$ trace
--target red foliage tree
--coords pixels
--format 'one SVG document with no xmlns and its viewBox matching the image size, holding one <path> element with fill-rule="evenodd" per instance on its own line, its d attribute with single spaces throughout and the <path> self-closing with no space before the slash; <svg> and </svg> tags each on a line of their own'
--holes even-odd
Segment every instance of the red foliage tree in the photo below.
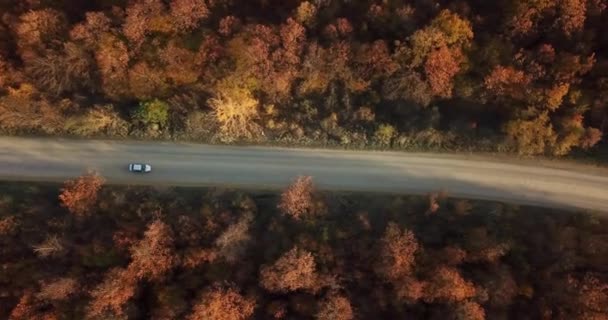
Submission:
<svg viewBox="0 0 608 320">
<path fill-rule="evenodd" d="M 289 18 L 285 24 L 281 25 L 279 32 L 281 38 L 281 42 L 284 49 L 284 53 L 281 59 L 285 59 L 283 61 L 292 64 L 296 64 L 300 62 L 300 55 L 304 46 L 306 38 L 305 32 L 305 28 L 293 19 Z"/>
<path fill-rule="evenodd" d="M 337 28 L 334 24 L 328 24 L 323 30 L 323 35 L 329 39 L 334 39 L 338 37 L 338 33 Z"/>
<path fill-rule="evenodd" d="M 340 35 L 345 36 L 349 34 L 353 31 L 353 28 L 351 24 L 348 19 L 344 18 L 338 18 L 336 21 L 336 28 Z"/>
<path fill-rule="evenodd" d="M 130 248 L 132 260 L 128 267 L 129 273 L 137 279 L 147 279 L 153 281 L 159 280 L 177 264 L 177 259 L 173 249 L 173 235 L 169 226 L 158 219 L 150 224 L 144 234 L 144 238 Z"/>
<path fill-rule="evenodd" d="M 218 32 L 222 35 L 224 36 L 228 36 L 237 29 L 240 24 L 240 20 L 236 17 L 231 15 L 232 16 L 227 16 L 223 18 L 220 20 Z"/>
<path fill-rule="evenodd" d="M 250 318 L 252 315 L 256 306 L 255 300 L 251 298 L 247 298 L 243 296 L 234 288 L 222 288 L 216 287 L 204 293 L 197 304 L 194 305 L 193 312 L 186 318 L 189 320 L 241 320 Z"/>
<path fill-rule="evenodd" d="M 220 58 L 223 52 L 223 49 L 219 42 L 218 37 L 208 36 L 203 41 L 199 48 L 196 61 L 199 66 L 205 67 L 215 62 L 219 58 Z"/>
<path fill-rule="evenodd" d="M 61 191 L 59 198 L 61 205 L 65 207 L 73 214 L 80 217 L 88 215 L 95 204 L 96 203 L 99 191 L 104 183 L 104 179 L 94 172 L 90 172 L 76 179 L 67 181 Z"/>
<path fill-rule="evenodd" d="M 260 273 L 260 285 L 266 289 L 273 292 L 279 292 L 284 293 L 301 289 L 314 291 L 317 287 L 318 279 L 316 272 L 316 264 L 313 256 L 310 252 L 294 247 L 279 258 L 274 264 L 263 266 Z"/>
<path fill-rule="evenodd" d="M 293 184 L 288 187 L 281 195 L 281 198 L 278 207 L 284 214 L 288 215 L 297 220 L 301 219 L 307 215 L 314 214 L 313 210 L 314 208 L 314 200 L 313 196 L 314 192 L 314 188 L 311 176 L 302 176 L 295 179 Z"/>
<path fill-rule="evenodd" d="M 393 60 L 390 53 L 386 42 L 382 40 L 377 40 L 370 44 L 363 45 L 358 51 L 355 59 L 358 66 L 358 72 L 361 77 L 367 80 L 379 78 L 392 75 L 399 67 L 398 63 Z"/>
<path fill-rule="evenodd" d="M 586 128 L 584 133 L 581 139 L 580 144 L 581 148 L 585 149 L 589 149 L 591 148 L 601 141 L 603 135 L 601 131 L 598 129 L 590 127 Z"/>
<path fill-rule="evenodd" d="M 510 67 L 499 66 L 498 65 L 484 78 L 484 87 L 493 95 L 500 96 L 504 96 L 516 98 L 523 98 L 527 92 L 526 87 L 530 84 L 531 80 L 523 71 Z"/>
</svg>

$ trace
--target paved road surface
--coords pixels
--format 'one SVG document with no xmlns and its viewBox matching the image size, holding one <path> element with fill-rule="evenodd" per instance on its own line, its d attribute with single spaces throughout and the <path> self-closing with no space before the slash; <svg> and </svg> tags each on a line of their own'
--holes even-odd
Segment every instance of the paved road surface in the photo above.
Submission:
<svg viewBox="0 0 608 320">
<path fill-rule="evenodd" d="M 384 152 L 362 152 L 254 147 L 236 147 L 150 142 L 125 142 L 18 138 L 0 137 L 0 180 L 62 180 L 78 175 L 87 169 L 97 170 L 111 183 L 191 185 L 221 185 L 267 187 L 271 188 L 284 187 L 296 175 L 311 175 L 319 187 L 327 189 L 409 193 L 421 194 L 442 189 L 455 196 L 569 208 L 579 208 L 608 212 L 608 173 L 588 167 L 573 165 L 567 169 L 526 164 L 516 161 L 511 163 L 469 159 L 451 156 Z M 127 163 L 142 161 L 153 165 L 153 172 L 146 175 L 138 175 L 127 172 Z"/>
</svg>

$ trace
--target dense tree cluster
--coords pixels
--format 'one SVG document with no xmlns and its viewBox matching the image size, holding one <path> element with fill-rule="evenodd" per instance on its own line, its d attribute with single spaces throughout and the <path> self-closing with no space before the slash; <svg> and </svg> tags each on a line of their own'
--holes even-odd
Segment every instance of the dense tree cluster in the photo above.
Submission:
<svg viewBox="0 0 608 320">
<path fill-rule="evenodd" d="M 506 151 L 529 155 L 565 155 L 585 151 L 594 155 L 606 149 L 605 137 L 608 133 L 608 46 L 606 21 L 608 4 L 605 0 L 503 1 L 488 3 L 471 0 L 386 1 L 366 0 L 281 1 L 273 0 L 229 1 L 204 0 L 58 1 L 12 1 L 0 3 L 0 131 L 10 133 L 72 134 L 82 136 L 129 136 L 229 142 L 248 141 L 308 145 L 418 149 Z"/>
<path fill-rule="evenodd" d="M 418 319 L 604 319 L 608 313 L 608 220 L 588 213 L 576 213 L 487 202 L 474 202 L 432 195 L 433 213 L 429 214 L 429 197 L 413 196 L 324 193 L 315 189 L 309 177 L 299 177 L 282 194 L 193 188 L 98 187 L 95 202 L 87 202 L 76 215 L 56 199 L 67 192 L 57 185 L 0 184 L 0 319 L 33 319 L 310 319 L 329 320 L 413 318 Z M 299 208 L 323 207 L 325 213 L 294 219 L 281 204 L 295 199 Z M 89 174 L 73 181 L 87 181 L 95 176 Z M 298 189 L 297 197 L 286 196 Z"/>
</svg>

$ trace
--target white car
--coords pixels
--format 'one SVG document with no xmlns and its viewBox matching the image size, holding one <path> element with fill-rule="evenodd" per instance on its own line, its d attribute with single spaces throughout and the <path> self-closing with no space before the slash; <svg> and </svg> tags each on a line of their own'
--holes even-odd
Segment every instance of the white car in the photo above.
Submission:
<svg viewBox="0 0 608 320">
<path fill-rule="evenodd" d="M 147 173 L 151 172 L 152 168 L 151 165 L 147 164 L 137 163 L 130 163 L 128 167 L 130 172 L 141 173 Z"/>
</svg>

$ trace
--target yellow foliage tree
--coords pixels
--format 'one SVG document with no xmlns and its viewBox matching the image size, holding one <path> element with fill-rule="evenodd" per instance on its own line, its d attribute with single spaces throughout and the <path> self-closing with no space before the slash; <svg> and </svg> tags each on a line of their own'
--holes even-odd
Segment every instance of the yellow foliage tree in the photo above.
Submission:
<svg viewBox="0 0 608 320">
<path fill-rule="evenodd" d="M 208 104 L 213 109 L 213 113 L 220 126 L 222 140 L 228 142 L 243 138 L 248 139 L 254 139 L 259 137 L 262 133 L 261 129 L 254 119 L 258 118 L 258 102 L 252 95 L 250 91 L 238 88 L 220 88 L 215 98 L 209 99 Z"/>
<path fill-rule="evenodd" d="M 548 113 L 544 112 L 536 118 L 529 120 L 516 120 L 509 122 L 506 126 L 505 130 L 508 138 L 520 154 L 525 155 L 541 154 L 546 152 L 549 147 L 555 145 L 557 137 L 549 118 Z"/>
<path fill-rule="evenodd" d="M 70 133 L 82 136 L 92 136 L 98 134 L 106 134 L 120 136 L 125 136 L 128 132 L 128 122 L 121 118 L 117 111 L 115 111 L 112 105 L 107 105 L 103 106 L 95 106 L 87 111 L 84 115 L 71 118 L 66 121 L 65 129 Z"/>
<path fill-rule="evenodd" d="M 467 46 L 473 38 L 473 33 L 471 25 L 469 21 L 460 17 L 460 16 L 448 10 L 442 10 L 439 14 L 431 23 L 431 27 L 437 28 L 443 35 L 448 45 Z"/>
<path fill-rule="evenodd" d="M 62 110 L 62 104 L 53 106 L 46 100 L 40 97 L 38 92 L 30 84 L 24 83 L 17 89 L 9 88 L 7 95 L 0 98 L 0 129 L 7 132 L 12 133 L 21 132 L 29 130 L 37 131 L 47 133 L 55 133 L 59 131 L 65 120 Z"/>
</svg>

